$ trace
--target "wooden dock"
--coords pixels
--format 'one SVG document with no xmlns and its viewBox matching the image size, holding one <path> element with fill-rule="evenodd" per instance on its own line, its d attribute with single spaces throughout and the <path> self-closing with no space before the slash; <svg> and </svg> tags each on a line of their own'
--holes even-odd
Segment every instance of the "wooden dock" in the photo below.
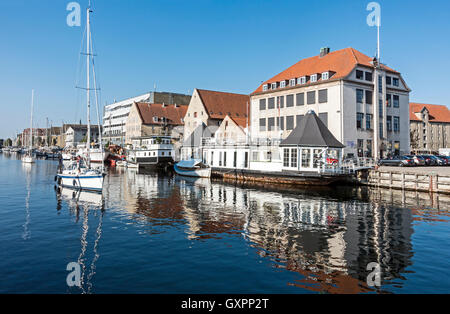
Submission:
<svg viewBox="0 0 450 314">
<path fill-rule="evenodd" d="M 444 167 L 414 167 L 410 168 L 388 167 L 381 167 L 378 169 L 371 169 L 359 171 L 357 173 L 356 179 L 359 184 L 377 187 L 424 192 L 439 193 L 450 194 L 450 176 L 449 169 Z"/>
</svg>

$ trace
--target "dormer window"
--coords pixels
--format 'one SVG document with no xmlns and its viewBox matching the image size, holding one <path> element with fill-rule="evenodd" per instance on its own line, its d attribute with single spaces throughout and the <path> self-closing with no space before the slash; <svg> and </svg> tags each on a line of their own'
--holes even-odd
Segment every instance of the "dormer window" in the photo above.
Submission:
<svg viewBox="0 0 450 314">
<path fill-rule="evenodd" d="M 280 82 L 280 88 L 285 88 L 286 86 L 286 80 L 285 82 L 284 80 Z"/>
<path fill-rule="evenodd" d="M 271 83 L 271 89 L 276 89 L 277 87 L 277 83 L 275 82 L 273 83 Z"/>
<path fill-rule="evenodd" d="M 153 118 L 153 122 L 157 123 L 158 121 L 158 117 L 154 116 Z"/>
<path fill-rule="evenodd" d="M 310 76 L 310 81 L 312 82 L 316 82 L 317 80 L 317 74 L 314 74 Z"/>
<path fill-rule="evenodd" d="M 291 79 L 290 81 L 290 85 L 291 87 L 295 86 L 296 82 L 296 79 Z"/>
<path fill-rule="evenodd" d="M 399 79 L 397 78 L 393 78 L 392 81 L 393 85 L 398 87 L 399 85 Z"/>
<path fill-rule="evenodd" d="M 297 82 L 299 83 L 297 84 L 306 84 L 306 76 L 304 76 L 299 78 L 298 78 Z"/>
<path fill-rule="evenodd" d="M 321 79 L 324 80 L 328 80 L 329 78 L 329 72 L 323 72 L 321 75 Z"/>
<path fill-rule="evenodd" d="M 268 84 L 264 84 L 263 87 L 263 91 L 267 91 L 268 89 Z"/>
</svg>

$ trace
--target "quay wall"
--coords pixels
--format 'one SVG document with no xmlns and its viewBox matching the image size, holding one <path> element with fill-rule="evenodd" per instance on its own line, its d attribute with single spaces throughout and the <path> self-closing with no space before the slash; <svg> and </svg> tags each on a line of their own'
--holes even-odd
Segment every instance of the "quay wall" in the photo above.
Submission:
<svg viewBox="0 0 450 314">
<path fill-rule="evenodd" d="M 373 169 L 358 171 L 356 178 L 357 183 L 364 185 L 383 188 L 399 189 L 404 190 L 423 192 L 439 193 L 450 194 L 450 176 L 447 172 L 441 173 L 437 173 L 438 169 L 433 171 L 425 172 L 420 169 L 413 168 L 409 169 L 400 168 L 398 169 Z"/>
</svg>

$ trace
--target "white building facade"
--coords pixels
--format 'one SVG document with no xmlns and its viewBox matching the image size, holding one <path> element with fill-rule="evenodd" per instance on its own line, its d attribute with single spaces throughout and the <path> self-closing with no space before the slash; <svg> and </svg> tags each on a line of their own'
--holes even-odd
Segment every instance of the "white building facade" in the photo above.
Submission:
<svg viewBox="0 0 450 314">
<path fill-rule="evenodd" d="M 314 110 L 335 137 L 345 145 L 344 157 L 382 157 L 409 153 L 410 146 L 409 125 L 409 94 L 410 90 L 398 72 L 384 65 L 352 48 L 348 48 L 329 53 L 329 49 L 321 51 L 321 55 L 302 60 L 296 64 L 260 85 L 258 89 L 251 94 L 251 136 L 253 141 L 257 139 L 285 139 L 297 125 L 301 124 L 304 116 L 309 110 Z"/>
</svg>

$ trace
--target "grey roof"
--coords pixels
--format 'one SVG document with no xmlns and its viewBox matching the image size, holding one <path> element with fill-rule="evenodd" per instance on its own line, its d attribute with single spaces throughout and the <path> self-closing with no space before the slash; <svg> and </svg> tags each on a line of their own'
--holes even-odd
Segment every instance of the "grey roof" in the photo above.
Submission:
<svg viewBox="0 0 450 314">
<path fill-rule="evenodd" d="M 207 126 L 203 123 L 197 127 L 189 136 L 185 141 L 184 140 L 183 146 L 188 147 L 199 147 L 201 144 L 201 138 L 204 137 L 213 137 L 215 133 L 219 127 L 217 126 Z"/>
<path fill-rule="evenodd" d="M 302 119 L 300 124 L 293 130 L 289 136 L 280 143 L 280 146 L 298 146 L 317 147 L 321 147 L 342 148 L 346 146 L 337 140 L 325 125 L 315 113 L 315 112 L 311 110 Z"/>
</svg>

